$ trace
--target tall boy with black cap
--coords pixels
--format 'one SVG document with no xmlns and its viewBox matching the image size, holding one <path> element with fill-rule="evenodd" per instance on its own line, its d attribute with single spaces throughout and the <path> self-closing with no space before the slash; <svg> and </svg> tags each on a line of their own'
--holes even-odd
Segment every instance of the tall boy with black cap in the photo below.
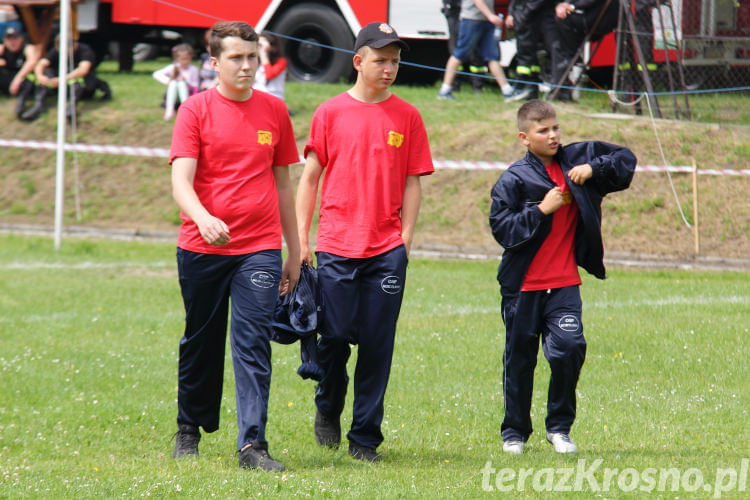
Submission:
<svg viewBox="0 0 750 500">
<path fill-rule="evenodd" d="M 338 447 L 341 439 L 340 416 L 343 410 L 348 382 L 346 366 L 351 352 L 350 344 L 358 344 L 358 356 L 354 376 L 353 418 L 349 434 L 349 452 L 354 458 L 374 462 L 381 459 L 376 450 L 383 440 L 381 429 L 385 392 L 389 376 L 397 321 L 403 296 L 407 262 L 421 197 L 420 176 L 434 172 L 424 124 L 417 109 L 391 93 L 389 89 L 397 76 L 401 50 L 408 48 L 389 24 L 372 22 L 360 30 L 355 43 L 353 62 L 358 78 L 351 89 L 323 103 L 313 115 L 309 140 L 304 151 L 306 163 L 298 188 L 296 208 L 300 231 L 301 260 L 313 263 L 309 234 L 321 173 L 326 170 L 321 190 L 320 217 L 316 249 L 320 293 L 325 315 L 318 347 L 318 360 L 325 373 L 316 390 L 315 438 L 321 446 Z"/>
</svg>

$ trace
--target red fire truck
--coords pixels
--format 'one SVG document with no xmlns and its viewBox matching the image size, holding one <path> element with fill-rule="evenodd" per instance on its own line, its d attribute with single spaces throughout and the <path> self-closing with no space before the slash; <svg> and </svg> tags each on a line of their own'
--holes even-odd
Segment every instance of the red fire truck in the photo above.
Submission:
<svg viewBox="0 0 750 500">
<path fill-rule="evenodd" d="M 106 33 L 112 38 L 124 40 L 135 40 L 146 31 L 156 28 L 178 31 L 190 42 L 198 43 L 202 39 L 204 30 L 219 20 L 244 20 L 260 31 L 267 29 L 290 37 L 285 40 L 285 55 L 288 61 L 290 78 L 301 81 L 334 82 L 351 73 L 351 54 L 325 48 L 329 46 L 350 49 L 353 45 L 355 35 L 363 25 L 375 21 L 386 21 L 392 24 L 401 37 L 407 39 L 414 50 L 409 58 L 427 64 L 444 65 L 447 58 L 447 24 L 441 12 L 442 0 L 265 0 L 261 1 L 201 0 L 88 0 L 79 6 L 79 23 L 87 17 L 96 21 L 95 31 Z"/>
</svg>

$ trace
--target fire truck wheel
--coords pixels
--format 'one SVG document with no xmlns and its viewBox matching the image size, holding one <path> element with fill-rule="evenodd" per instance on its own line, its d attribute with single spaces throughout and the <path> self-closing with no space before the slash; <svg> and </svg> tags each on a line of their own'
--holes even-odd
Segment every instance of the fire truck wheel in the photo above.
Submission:
<svg viewBox="0 0 750 500">
<path fill-rule="evenodd" d="M 342 78 L 349 78 L 353 71 L 351 51 L 354 39 L 350 29 L 342 15 L 330 7 L 315 3 L 309 2 L 295 5 L 282 14 L 271 30 L 282 35 L 293 37 L 284 41 L 284 52 L 288 65 L 288 77 L 293 81 L 328 83 L 338 82 Z M 340 50 L 334 50 L 326 47 L 334 47 Z"/>
</svg>

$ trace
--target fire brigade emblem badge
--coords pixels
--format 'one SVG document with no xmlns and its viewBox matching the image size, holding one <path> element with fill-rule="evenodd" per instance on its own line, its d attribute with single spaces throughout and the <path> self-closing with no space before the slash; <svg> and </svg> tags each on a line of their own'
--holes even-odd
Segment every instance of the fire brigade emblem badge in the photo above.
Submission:
<svg viewBox="0 0 750 500">
<path fill-rule="evenodd" d="M 384 278 L 381 282 L 381 287 L 384 292 L 388 294 L 392 295 L 396 294 L 400 292 L 402 288 L 402 281 L 400 277 L 391 275 Z"/>
<path fill-rule="evenodd" d="M 379 30 L 384 33 L 390 34 L 393 33 L 393 30 L 391 26 L 385 23 L 381 23 L 379 26 Z"/>
<path fill-rule="evenodd" d="M 394 147 L 399 148 L 403 143 L 404 135 L 394 131 L 389 131 L 388 136 L 387 144 Z"/>
<path fill-rule="evenodd" d="M 272 145 L 272 134 L 270 131 L 258 130 L 257 132 L 258 136 L 257 140 L 258 144 L 263 145 Z"/>
</svg>

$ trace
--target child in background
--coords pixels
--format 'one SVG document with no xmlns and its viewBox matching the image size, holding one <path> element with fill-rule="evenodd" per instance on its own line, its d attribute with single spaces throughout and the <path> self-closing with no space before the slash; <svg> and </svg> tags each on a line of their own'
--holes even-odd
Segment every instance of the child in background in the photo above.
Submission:
<svg viewBox="0 0 750 500">
<path fill-rule="evenodd" d="M 211 60 L 209 40 L 211 29 L 209 28 L 205 33 L 205 39 L 206 51 L 201 54 L 199 68 L 200 92 L 215 87 L 218 83 L 218 75 L 211 64 Z"/>
<path fill-rule="evenodd" d="M 153 77 L 161 83 L 167 86 L 165 98 L 165 110 L 164 119 L 167 120 L 173 118 L 175 112 L 176 106 L 182 103 L 191 95 L 198 91 L 200 80 L 199 71 L 192 63 L 194 53 L 191 46 L 183 43 L 172 48 L 173 63 L 153 73 Z"/>
<path fill-rule="evenodd" d="M 253 88 L 269 93 L 283 100 L 284 100 L 284 92 L 287 69 L 287 62 L 283 55 L 283 51 L 279 38 L 268 32 L 263 32 L 260 36 L 258 44 L 260 64 L 256 74 L 255 81 Z"/>
</svg>

